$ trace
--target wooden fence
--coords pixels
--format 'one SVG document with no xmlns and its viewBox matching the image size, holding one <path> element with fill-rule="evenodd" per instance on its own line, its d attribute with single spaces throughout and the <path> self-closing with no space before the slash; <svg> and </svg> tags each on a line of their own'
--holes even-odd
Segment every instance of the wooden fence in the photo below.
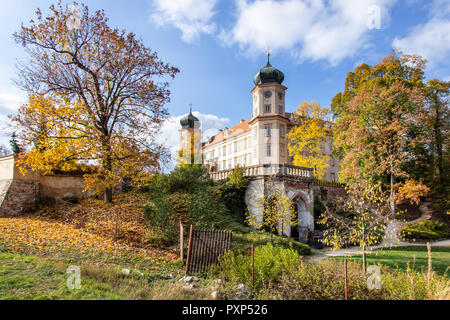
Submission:
<svg viewBox="0 0 450 320">
<path fill-rule="evenodd" d="M 191 225 L 189 236 L 188 252 L 187 255 L 185 274 L 193 274 L 203 272 L 207 270 L 210 265 L 218 263 L 218 258 L 231 248 L 232 232 L 228 231 L 212 230 L 195 228 Z"/>
</svg>

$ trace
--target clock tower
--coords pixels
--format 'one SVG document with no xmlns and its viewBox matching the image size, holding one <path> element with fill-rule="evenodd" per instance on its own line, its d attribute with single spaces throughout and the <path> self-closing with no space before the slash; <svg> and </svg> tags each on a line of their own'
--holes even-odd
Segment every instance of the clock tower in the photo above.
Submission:
<svg viewBox="0 0 450 320">
<path fill-rule="evenodd" d="M 254 78 L 255 87 L 251 92 L 253 96 L 253 117 L 256 117 L 260 115 L 277 114 L 284 116 L 285 114 L 285 92 L 287 88 L 281 85 L 284 80 L 284 73 L 271 66 L 270 61 L 270 52 L 267 55 L 267 65 L 261 69 Z"/>
<path fill-rule="evenodd" d="M 253 150 L 253 165 L 264 164 L 284 164 L 289 163 L 286 135 L 290 121 L 286 116 L 285 109 L 285 93 L 287 88 L 281 84 L 284 80 L 284 73 L 270 65 L 270 52 L 267 55 L 267 63 L 256 75 L 253 80 L 255 86 L 251 92 L 253 97 L 253 109 L 252 118 L 249 124 L 252 128 Z"/>
</svg>

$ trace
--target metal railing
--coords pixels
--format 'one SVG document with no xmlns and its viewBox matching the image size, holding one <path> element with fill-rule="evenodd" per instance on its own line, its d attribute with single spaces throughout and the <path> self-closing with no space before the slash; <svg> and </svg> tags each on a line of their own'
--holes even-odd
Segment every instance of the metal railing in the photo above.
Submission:
<svg viewBox="0 0 450 320">
<path fill-rule="evenodd" d="M 313 181 L 313 169 L 311 168 L 300 167 L 292 165 L 282 164 L 261 164 L 263 165 L 248 166 L 243 168 L 245 177 L 279 176 L 291 178 L 301 180 Z M 224 170 L 215 172 L 208 172 L 210 178 L 216 181 L 225 179 L 229 176 L 233 169 Z"/>
</svg>

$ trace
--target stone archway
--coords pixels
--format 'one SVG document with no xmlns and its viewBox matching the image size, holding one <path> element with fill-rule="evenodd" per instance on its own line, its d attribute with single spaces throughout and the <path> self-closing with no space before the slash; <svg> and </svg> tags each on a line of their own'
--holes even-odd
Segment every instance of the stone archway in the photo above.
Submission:
<svg viewBox="0 0 450 320">
<path fill-rule="evenodd" d="M 295 239 L 304 242 L 308 242 L 311 233 L 314 229 L 314 219 L 307 203 L 299 194 L 293 198 L 294 205 L 294 209 L 296 213 L 297 219 L 297 224 L 291 227 L 290 236 Z"/>
</svg>

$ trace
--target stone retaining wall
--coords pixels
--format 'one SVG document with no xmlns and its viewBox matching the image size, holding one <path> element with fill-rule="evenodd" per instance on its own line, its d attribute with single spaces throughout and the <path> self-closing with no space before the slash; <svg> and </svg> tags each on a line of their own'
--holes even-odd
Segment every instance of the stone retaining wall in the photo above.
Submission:
<svg viewBox="0 0 450 320">
<path fill-rule="evenodd" d="M 314 185 L 313 189 L 314 193 L 314 198 L 319 197 L 323 200 L 334 202 L 346 196 L 346 192 L 344 187 L 339 186 L 322 186 Z"/>
<path fill-rule="evenodd" d="M 36 208 L 39 198 L 39 183 L 35 181 L 18 180 L 9 180 L 0 180 L 0 185 L 3 189 L 0 195 L 0 217 L 11 216 L 17 216 L 31 211 Z"/>
</svg>

